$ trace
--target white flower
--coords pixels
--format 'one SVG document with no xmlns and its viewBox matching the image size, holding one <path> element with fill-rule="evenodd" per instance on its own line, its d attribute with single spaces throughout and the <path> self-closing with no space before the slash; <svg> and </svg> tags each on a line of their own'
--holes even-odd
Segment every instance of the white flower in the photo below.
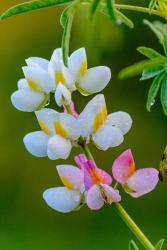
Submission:
<svg viewBox="0 0 167 250">
<path fill-rule="evenodd" d="M 107 113 L 106 105 L 104 97 L 104 95 L 100 94 L 94 97 L 86 106 L 82 112 L 79 116 L 78 121 L 82 136 L 85 137 L 91 136 L 91 138 L 95 145 L 99 148 L 103 150 L 106 150 L 111 147 L 115 147 L 119 145 L 123 142 L 124 136 L 130 129 L 132 124 L 132 120 L 128 113 L 120 111 L 118 112 L 113 113 L 109 115 Z"/>
<path fill-rule="evenodd" d="M 82 195 L 85 189 L 84 186 L 84 175 L 83 171 L 75 166 L 69 165 L 58 165 L 57 168 L 58 173 L 64 185 L 64 187 L 56 187 L 47 189 L 43 194 L 43 197 L 47 204 L 52 208 L 60 212 L 65 213 L 70 212 L 77 208 L 80 204 L 81 203 Z"/>
<path fill-rule="evenodd" d="M 39 157 L 43 157 L 48 156 L 51 160 L 62 159 L 67 159 L 71 151 L 72 147 L 72 141 L 79 139 L 80 133 L 78 127 L 78 123 L 76 119 L 72 116 L 68 114 L 63 113 L 59 113 L 51 109 L 44 109 L 35 112 L 40 126 L 41 127 L 41 131 L 32 132 L 26 135 L 23 140 L 26 148 L 33 155 Z"/>
<path fill-rule="evenodd" d="M 95 67 L 88 69 L 87 66 L 87 61 L 86 52 L 84 48 L 80 48 L 72 53 L 68 61 L 68 66 L 74 77 L 76 82 L 76 87 L 81 94 L 86 95 L 88 95 L 102 91 L 106 86 L 109 82 L 111 78 L 111 72 L 109 68 L 105 66 L 101 66 Z"/>
<path fill-rule="evenodd" d="M 71 100 L 71 93 L 74 89 L 75 91 L 75 81 L 70 72 L 68 68 L 64 65 L 63 60 L 62 53 L 62 49 L 58 48 L 60 49 L 56 49 L 53 53 L 50 61 L 48 67 L 48 71 L 49 75 L 52 79 L 53 82 L 55 86 L 55 100 L 58 106 L 62 106 L 63 104 L 68 105 L 70 104 Z"/>
<path fill-rule="evenodd" d="M 54 85 L 51 78 L 49 76 L 47 72 L 48 62 L 47 60 L 40 58 L 30 58 L 26 60 L 27 64 L 27 66 L 22 68 L 25 76 L 25 78 L 18 81 L 18 90 L 14 92 L 11 96 L 11 100 L 14 107 L 21 111 L 30 112 L 37 110 L 43 106 L 48 102 L 49 98 L 49 93 L 54 90 Z"/>
</svg>

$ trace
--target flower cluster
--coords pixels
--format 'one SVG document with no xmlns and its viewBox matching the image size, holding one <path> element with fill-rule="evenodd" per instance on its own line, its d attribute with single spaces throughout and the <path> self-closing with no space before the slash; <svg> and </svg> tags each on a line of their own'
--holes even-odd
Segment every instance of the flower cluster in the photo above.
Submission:
<svg viewBox="0 0 167 250">
<path fill-rule="evenodd" d="M 100 209 L 105 203 L 110 204 L 121 201 L 121 197 L 118 190 L 117 190 L 111 186 L 112 182 L 112 177 L 102 169 L 98 168 L 93 160 L 88 160 L 82 154 L 75 157 L 75 160 L 78 166 L 78 167 L 71 165 L 58 165 L 57 168 L 58 173 L 65 187 L 57 187 L 48 189 L 42 194 L 47 204 L 52 208 L 60 212 L 66 213 L 75 210 L 80 207 L 86 203 L 89 208 L 93 210 Z M 114 162 L 112 168 L 112 173 L 115 180 L 122 185 L 126 192 L 135 198 L 139 197 L 147 193 L 152 191 L 156 186 L 158 182 L 158 171 L 153 168 L 145 168 L 135 171 L 135 166 L 131 150 L 125 150 Z"/>
<path fill-rule="evenodd" d="M 106 150 L 113 147 L 119 146 L 124 140 L 124 136 L 130 129 L 132 125 L 132 119 L 128 113 L 120 111 L 108 115 L 105 99 L 103 94 L 98 94 L 92 98 L 80 114 L 76 112 L 74 104 L 72 100 L 72 92 L 78 90 L 81 94 L 86 95 L 97 93 L 104 89 L 109 82 L 111 77 L 111 73 L 109 67 L 101 66 L 88 69 L 85 49 L 81 48 L 71 54 L 68 60 L 68 67 L 64 65 L 62 57 L 62 49 L 56 49 L 53 54 L 50 61 L 40 58 L 34 57 L 26 60 L 27 66 L 23 68 L 25 78 L 18 81 L 18 90 L 12 94 L 11 99 L 14 106 L 21 111 L 30 112 L 34 111 L 40 127 L 39 131 L 28 133 L 23 139 L 26 149 L 33 155 L 37 157 L 47 157 L 52 160 L 63 159 L 67 159 L 73 146 L 87 147 L 87 144 L 92 143 L 101 150 Z M 94 210 L 99 209 L 106 203 L 120 202 L 121 198 L 118 190 L 111 186 L 113 177 L 117 184 L 121 184 L 125 191 L 133 197 L 138 197 L 153 190 L 158 181 L 158 171 L 153 168 L 146 168 L 135 171 L 135 165 L 131 151 L 127 150 L 114 161 L 112 168 L 112 176 L 96 166 L 94 160 L 86 157 L 86 152 L 75 157 L 76 166 L 70 165 L 60 165 L 56 167 L 64 187 L 51 188 L 45 191 L 43 196 L 47 204 L 54 209 L 61 212 L 69 212 L 77 209 L 86 203 L 89 208 Z M 46 107 L 50 99 L 51 95 L 54 95 L 56 104 L 63 108 L 63 112 L 59 112 L 51 108 Z"/>
</svg>

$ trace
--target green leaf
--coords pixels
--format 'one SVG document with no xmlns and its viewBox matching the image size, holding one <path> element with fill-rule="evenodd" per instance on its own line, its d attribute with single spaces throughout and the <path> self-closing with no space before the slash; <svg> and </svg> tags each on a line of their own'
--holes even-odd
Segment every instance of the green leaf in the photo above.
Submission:
<svg viewBox="0 0 167 250">
<path fill-rule="evenodd" d="M 96 11 L 100 2 L 100 0 L 93 0 L 92 5 L 91 3 L 90 13 L 90 17 L 91 21 L 92 21 Z"/>
<path fill-rule="evenodd" d="M 151 0 L 148 7 L 149 7 L 150 10 L 154 9 L 156 6 L 157 0 Z"/>
<path fill-rule="evenodd" d="M 129 244 L 129 250 L 139 250 L 138 246 L 136 244 L 132 239 Z"/>
<path fill-rule="evenodd" d="M 149 58 L 149 59 L 153 59 L 157 57 L 161 57 L 162 55 L 160 53 L 153 49 L 148 47 L 141 46 L 137 48 L 137 51 L 141 53 L 143 55 Z"/>
<path fill-rule="evenodd" d="M 165 239 L 161 239 L 157 244 L 156 243 L 155 250 L 161 250 L 163 246 Z"/>
<path fill-rule="evenodd" d="M 106 0 L 107 4 L 107 7 L 109 15 L 113 21 L 117 21 L 117 16 L 115 10 L 114 4 L 114 0 Z"/>
<path fill-rule="evenodd" d="M 119 76 L 118 74 L 119 79 L 123 79 L 134 76 L 142 72 L 143 70 L 153 68 L 154 66 L 158 66 L 162 64 L 167 63 L 167 58 L 159 57 L 157 58 L 156 58 L 152 60 L 145 60 L 128 67 L 127 67 L 120 71 Z"/>
<path fill-rule="evenodd" d="M 164 49 L 165 54 L 167 55 L 167 25 L 158 21 L 156 21 L 153 23 L 152 23 L 147 20 L 145 20 L 143 21 L 145 25 L 146 25 L 152 30 L 159 40 L 162 45 Z"/>
<path fill-rule="evenodd" d="M 151 107 L 154 105 L 156 96 L 157 96 L 158 92 L 160 88 L 160 85 L 164 76 L 164 74 L 161 74 L 157 76 L 153 81 L 149 90 L 148 95 L 146 107 L 148 111 L 151 111 Z"/>
<path fill-rule="evenodd" d="M 120 11 L 116 9 L 115 12 L 116 12 L 118 17 L 119 17 L 122 22 L 130 28 L 134 28 L 134 23 L 130 20 L 132 19 L 130 19 L 121 12 Z"/>
<path fill-rule="evenodd" d="M 167 115 L 167 74 L 166 74 L 162 81 L 161 92 L 161 102 L 163 110 L 165 115 Z"/>
<path fill-rule="evenodd" d="M 6 11 L 0 16 L 0 20 L 2 20 L 10 17 L 13 16 L 23 13 L 27 12 L 44 8 L 60 5 L 72 2 L 72 0 L 32 0 L 34 1 L 25 2 L 21 4 L 16 5 L 12 7 Z"/>
<path fill-rule="evenodd" d="M 146 80 L 152 78 L 165 71 L 165 67 L 161 66 L 155 66 L 155 67 L 148 69 L 144 69 L 142 73 L 142 78 L 141 76 L 140 80 Z"/>
</svg>

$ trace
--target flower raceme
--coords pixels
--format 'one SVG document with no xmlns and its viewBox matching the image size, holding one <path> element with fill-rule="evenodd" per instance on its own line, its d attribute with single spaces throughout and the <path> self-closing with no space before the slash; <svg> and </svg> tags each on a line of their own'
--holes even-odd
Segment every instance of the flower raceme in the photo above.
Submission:
<svg viewBox="0 0 167 250">
<path fill-rule="evenodd" d="M 64 66 L 62 55 L 62 49 L 56 49 L 53 53 L 51 57 L 50 61 L 42 58 L 36 57 L 31 57 L 26 60 L 27 66 L 23 67 L 23 70 L 25 78 L 20 80 L 18 83 L 18 90 L 13 93 L 11 97 L 12 104 L 18 109 L 22 111 L 29 112 L 35 111 L 40 109 L 44 107 L 48 102 L 50 97 L 50 93 L 54 92 L 55 96 L 55 100 L 58 106 L 67 105 L 71 104 L 71 93 L 77 89 L 81 94 L 88 95 L 96 93 L 104 89 L 109 82 L 111 78 L 111 73 L 109 68 L 104 66 L 100 66 L 88 69 L 87 68 L 87 61 L 85 49 L 81 48 L 72 53 L 68 60 L 68 67 Z"/>
<path fill-rule="evenodd" d="M 73 116 L 65 113 L 59 113 L 51 109 L 46 108 L 35 112 L 37 118 L 41 129 L 41 131 L 32 132 L 26 135 L 23 140 L 26 148 L 33 155 L 39 157 L 43 157 L 48 156 L 51 160 L 62 159 L 67 159 L 71 151 L 73 141 L 77 140 L 80 136 L 80 132 L 77 121 Z"/>
<path fill-rule="evenodd" d="M 120 183 L 126 192 L 130 195 L 135 198 L 137 198 L 152 191 L 156 186 L 159 180 L 159 173 L 157 169 L 153 168 L 144 168 L 137 170 L 135 170 L 135 165 L 132 153 L 130 149 L 124 151 L 114 162 L 112 167 L 112 171 L 114 179 L 119 183 Z"/>
<path fill-rule="evenodd" d="M 65 187 L 59 187 L 47 189 L 43 194 L 43 196 L 47 204 L 52 208 L 60 212 L 69 212 L 74 210 L 81 206 L 82 204 L 86 203 L 90 209 L 94 210 L 99 209 L 103 206 L 105 202 L 109 204 L 113 202 L 119 202 L 121 199 L 119 192 L 110 186 L 112 181 L 111 176 L 104 171 L 96 167 L 95 163 L 91 160 L 87 160 L 84 155 L 81 154 L 75 157 L 76 162 L 79 168 L 75 166 L 71 165 L 61 165 L 57 166 L 57 170 L 60 177 Z"/>
<path fill-rule="evenodd" d="M 111 147 L 115 147 L 119 145 L 123 142 L 124 136 L 130 129 L 132 125 L 132 120 L 129 114 L 121 111 L 112 113 L 108 115 L 104 96 L 103 94 L 98 94 L 89 102 L 79 116 L 78 119 L 80 130 L 81 135 L 86 138 L 86 137 L 90 136 L 90 137 L 92 141 L 98 148 L 102 150 L 106 150 Z"/>
</svg>

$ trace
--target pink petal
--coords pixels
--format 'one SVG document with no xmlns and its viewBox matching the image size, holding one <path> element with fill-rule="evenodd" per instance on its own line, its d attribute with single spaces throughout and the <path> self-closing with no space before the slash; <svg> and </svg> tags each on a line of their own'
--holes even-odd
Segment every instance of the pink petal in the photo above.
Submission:
<svg viewBox="0 0 167 250">
<path fill-rule="evenodd" d="M 104 200 L 108 203 L 111 204 L 112 202 L 116 202 L 117 203 L 121 201 L 121 197 L 118 190 L 115 189 L 110 186 L 105 184 L 101 184 L 101 185 L 103 189 L 102 195 Z"/>
<path fill-rule="evenodd" d="M 129 193 L 132 197 L 137 198 L 143 195 L 152 191 L 156 186 L 159 180 L 159 176 L 158 178 L 159 173 L 157 169 L 153 168 L 142 168 L 144 169 L 137 170 L 132 176 L 128 178 L 127 183 L 128 187 L 133 190 L 135 191 Z"/>
<path fill-rule="evenodd" d="M 78 118 L 79 114 L 76 112 L 74 103 L 75 102 L 71 101 L 70 106 L 72 113 L 72 115 L 76 118 Z M 64 105 L 64 112 L 67 113 L 66 107 Z"/>
<path fill-rule="evenodd" d="M 114 161 L 112 168 L 112 171 L 114 178 L 117 182 L 121 184 L 125 184 L 128 177 L 129 177 L 133 174 L 135 170 L 135 166 L 133 157 L 132 153 L 130 149 L 129 149 L 125 151 Z"/>
<path fill-rule="evenodd" d="M 104 201 L 98 185 L 93 185 L 88 191 L 86 195 L 86 202 L 89 208 L 93 210 L 95 210 L 99 209 L 104 205 Z"/>
<path fill-rule="evenodd" d="M 85 189 L 88 190 L 92 185 L 97 184 L 102 184 L 104 183 L 110 185 L 112 183 L 112 179 L 110 175 L 103 170 L 99 168 L 97 168 L 93 160 L 88 160 L 83 164 L 84 170 L 84 177 Z"/>
<path fill-rule="evenodd" d="M 82 170 L 84 169 L 84 164 L 87 160 L 86 156 L 83 154 L 79 154 L 75 156 L 74 159 L 78 167 Z"/>
<path fill-rule="evenodd" d="M 67 188 L 72 190 L 76 190 L 80 192 L 83 192 L 85 188 L 84 187 L 84 175 L 83 171 L 82 171 L 78 168 L 72 165 L 58 165 L 57 168 L 58 173 L 63 183 Z"/>
</svg>

